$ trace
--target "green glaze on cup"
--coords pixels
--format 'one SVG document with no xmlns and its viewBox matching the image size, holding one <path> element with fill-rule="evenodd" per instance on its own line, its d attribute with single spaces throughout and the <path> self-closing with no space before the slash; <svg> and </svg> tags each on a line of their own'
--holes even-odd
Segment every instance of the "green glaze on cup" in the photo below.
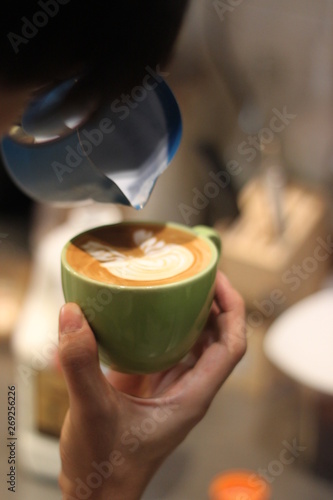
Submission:
<svg viewBox="0 0 333 500">
<path fill-rule="evenodd" d="M 85 276 L 72 269 L 66 261 L 66 254 L 70 241 L 64 247 L 61 258 L 63 290 L 66 302 L 75 302 L 81 307 L 98 341 L 101 360 L 117 371 L 128 373 L 146 374 L 165 370 L 179 362 L 190 350 L 198 338 L 207 320 L 214 295 L 214 285 L 221 248 L 220 238 L 217 232 L 205 226 L 198 226 L 191 229 L 176 223 L 166 223 L 164 225 L 192 233 L 196 237 L 202 238 L 210 247 L 212 253 L 211 260 L 207 267 L 195 275 L 182 281 L 162 285 L 146 286 L 120 286 L 96 281 Z"/>
</svg>

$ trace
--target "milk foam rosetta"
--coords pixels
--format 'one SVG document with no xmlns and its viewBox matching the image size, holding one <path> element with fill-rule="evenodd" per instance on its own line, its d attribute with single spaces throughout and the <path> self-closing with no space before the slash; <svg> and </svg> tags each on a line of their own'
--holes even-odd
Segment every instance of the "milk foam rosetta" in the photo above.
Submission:
<svg viewBox="0 0 333 500">
<path fill-rule="evenodd" d="M 204 241 L 187 232 L 171 227 L 166 226 L 123 224 L 92 230 L 74 239 L 67 249 L 67 261 L 77 271 L 91 278 L 102 282 L 133 286 L 145 285 L 149 282 L 154 285 L 169 283 L 190 277 L 200 271 L 207 266 L 211 258 L 211 251 L 209 245 Z"/>
<path fill-rule="evenodd" d="M 115 276 L 129 280 L 141 281 L 145 280 L 154 281 L 170 278 L 189 269 L 193 263 L 194 257 L 192 253 L 186 248 L 176 244 L 168 244 L 162 240 L 158 241 L 154 236 L 141 243 L 142 256 L 125 255 L 111 248 L 93 241 L 89 241 L 82 247 L 86 252 L 97 260 L 101 262 L 101 266 Z M 134 232 L 134 240 L 136 235 Z"/>
</svg>

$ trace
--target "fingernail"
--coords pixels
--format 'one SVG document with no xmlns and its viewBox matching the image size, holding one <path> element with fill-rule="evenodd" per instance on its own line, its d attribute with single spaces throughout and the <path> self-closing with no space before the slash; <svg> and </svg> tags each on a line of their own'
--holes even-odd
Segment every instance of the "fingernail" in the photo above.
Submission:
<svg viewBox="0 0 333 500">
<path fill-rule="evenodd" d="M 70 303 L 63 306 L 60 312 L 59 321 L 59 326 L 60 334 L 65 334 L 77 330 L 81 328 L 83 324 L 83 315 L 80 308 L 76 303 Z"/>
</svg>

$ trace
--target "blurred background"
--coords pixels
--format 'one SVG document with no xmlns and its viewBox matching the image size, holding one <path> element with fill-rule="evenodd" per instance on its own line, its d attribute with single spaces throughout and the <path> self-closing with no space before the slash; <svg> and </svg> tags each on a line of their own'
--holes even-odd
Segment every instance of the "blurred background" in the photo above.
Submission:
<svg viewBox="0 0 333 500">
<path fill-rule="evenodd" d="M 57 315 L 62 302 L 59 257 L 62 246 L 70 237 L 88 227 L 131 218 L 171 220 L 191 226 L 203 223 L 214 226 L 222 233 L 223 253 L 220 266 L 243 295 L 247 306 L 248 352 L 215 400 L 206 417 L 160 469 L 144 496 L 145 500 L 200 500 L 208 498 L 209 485 L 216 474 L 234 469 L 246 469 L 263 475 L 272 487 L 272 500 L 329 500 L 333 498 L 333 319 L 332 315 L 333 285 L 332 273 L 333 183 L 333 2 L 328 0 L 192 0 L 166 78 L 177 98 L 183 117 L 183 138 L 180 148 L 167 171 L 161 176 L 145 209 L 140 212 L 117 206 L 97 205 L 67 210 L 38 205 L 18 191 L 0 164 L 0 398 L 6 398 L 7 386 L 16 385 L 18 396 L 18 442 L 19 476 L 16 497 L 31 500 L 60 498 L 56 478 L 59 470 L 58 437 L 68 404 L 66 390 L 57 362 Z M 1 403 L 0 426 L 2 436 L 6 436 L 6 407 Z M 3 443 L 0 450 L 1 470 L 7 470 L 7 451 Z M 3 481 L 0 486 L 1 498 L 10 498 Z M 282 461 L 286 449 L 294 460 Z"/>
</svg>

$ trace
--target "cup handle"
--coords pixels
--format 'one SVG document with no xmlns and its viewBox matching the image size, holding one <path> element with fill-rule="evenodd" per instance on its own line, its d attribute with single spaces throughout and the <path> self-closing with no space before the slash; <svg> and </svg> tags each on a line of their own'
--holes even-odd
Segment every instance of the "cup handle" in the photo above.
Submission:
<svg viewBox="0 0 333 500">
<path fill-rule="evenodd" d="M 219 233 L 214 229 L 204 225 L 199 225 L 192 228 L 194 232 L 201 236 L 205 237 L 211 240 L 214 245 L 216 246 L 218 253 L 218 254 L 220 258 L 222 248 L 221 239 Z"/>
</svg>

